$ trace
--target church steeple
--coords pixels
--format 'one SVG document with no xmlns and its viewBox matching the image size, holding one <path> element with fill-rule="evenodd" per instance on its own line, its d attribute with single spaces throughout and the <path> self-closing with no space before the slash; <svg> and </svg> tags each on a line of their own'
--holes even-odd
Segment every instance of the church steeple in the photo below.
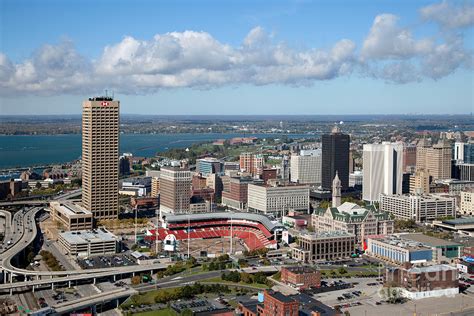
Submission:
<svg viewBox="0 0 474 316">
<path fill-rule="evenodd" d="M 338 173 L 336 170 L 336 174 L 333 180 L 332 189 L 332 207 L 339 207 L 341 204 L 341 182 L 338 175 Z"/>
</svg>

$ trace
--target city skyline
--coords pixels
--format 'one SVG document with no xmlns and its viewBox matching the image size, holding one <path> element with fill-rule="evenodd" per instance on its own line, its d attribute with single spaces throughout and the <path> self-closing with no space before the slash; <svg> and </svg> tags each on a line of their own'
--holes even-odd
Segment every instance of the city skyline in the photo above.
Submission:
<svg viewBox="0 0 474 316">
<path fill-rule="evenodd" d="M 430 1 L 404 2 L 386 1 L 375 4 L 364 1 L 353 3 L 318 1 L 278 1 L 269 6 L 264 2 L 229 2 L 224 5 L 214 1 L 165 3 L 138 2 L 119 2 L 114 7 L 105 1 L 93 2 L 71 1 L 67 3 L 2 0 L 2 41 L 0 45 L 0 114 L 80 114 L 80 101 L 85 97 L 103 94 L 105 89 L 113 91 L 123 104 L 123 113 L 172 115 L 179 114 L 282 114 L 305 114 L 322 115 L 346 113 L 351 114 L 469 114 L 474 105 L 472 66 L 474 7 L 470 1 Z"/>
</svg>

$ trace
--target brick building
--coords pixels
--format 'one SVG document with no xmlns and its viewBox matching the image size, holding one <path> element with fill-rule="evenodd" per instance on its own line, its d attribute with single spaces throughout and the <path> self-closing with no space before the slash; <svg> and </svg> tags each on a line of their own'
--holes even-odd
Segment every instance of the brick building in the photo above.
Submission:
<svg viewBox="0 0 474 316">
<path fill-rule="evenodd" d="M 264 302 L 263 306 L 258 305 L 258 316 L 299 316 L 299 305 L 298 301 L 294 299 L 279 292 L 275 292 L 271 290 L 266 290 L 264 293 Z"/>
<path fill-rule="evenodd" d="M 264 184 L 267 184 L 269 180 L 275 180 L 277 177 L 277 169 L 263 169 L 262 174 L 262 179 L 264 182 Z"/>
<path fill-rule="evenodd" d="M 321 273 L 317 270 L 308 266 L 295 266 L 293 267 L 283 267 L 281 270 L 281 281 L 297 288 L 301 290 L 307 289 L 311 287 L 320 287 L 321 283 Z"/>
<path fill-rule="evenodd" d="M 454 267 L 447 265 L 434 265 L 430 266 L 414 267 L 409 263 L 405 263 L 403 267 L 399 268 L 387 268 L 385 278 L 386 283 L 392 285 L 392 286 L 401 288 L 401 294 L 410 299 L 420 299 L 430 297 L 452 296 L 459 293 L 459 289 L 458 270 Z"/>
<path fill-rule="evenodd" d="M 252 178 L 244 178 L 236 177 L 234 178 L 230 178 L 228 186 L 224 186 L 224 190 L 222 193 L 222 204 L 229 207 L 240 210 L 243 210 L 247 208 L 248 194 L 248 184 L 255 182 Z"/>
</svg>

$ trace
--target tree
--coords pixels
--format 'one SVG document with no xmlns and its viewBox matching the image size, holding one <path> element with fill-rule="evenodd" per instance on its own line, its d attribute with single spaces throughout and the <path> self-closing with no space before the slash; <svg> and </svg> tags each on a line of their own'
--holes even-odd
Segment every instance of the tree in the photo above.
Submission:
<svg viewBox="0 0 474 316">
<path fill-rule="evenodd" d="M 181 289 L 181 293 L 182 297 L 186 298 L 190 298 L 193 297 L 193 290 L 191 286 L 187 285 L 185 286 Z"/>
<path fill-rule="evenodd" d="M 191 257 L 187 259 L 187 265 L 191 267 L 195 266 L 197 263 L 197 259 L 192 256 L 189 256 Z"/>
<path fill-rule="evenodd" d="M 266 284 L 267 280 L 267 279 L 266 275 L 262 272 L 257 272 L 256 274 L 255 272 L 253 279 L 255 283 L 264 284 Z"/>
<path fill-rule="evenodd" d="M 242 282 L 249 284 L 253 283 L 253 281 L 252 276 L 248 273 L 243 272 L 241 273 L 240 274 L 240 278 Z"/>
<path fill-rule="evenodd" d="M 140 276 L 136 276 L 132 277 L 131 281 L 132 285 L 136 285 L 140 284 L 141 280 Z"/>
<path fill-rule="evenodd" d="M 340 267 L 338 270 L 338 273 L 342 275 L 346 274 L 347 272 L 347 271 L 344 267 Z"/>
<path fill-rule="evenodd" d="M 319 208 L 326 209 L 331 205 L 329 201 L 323 201 L 319 204 Z"/>
</svg>

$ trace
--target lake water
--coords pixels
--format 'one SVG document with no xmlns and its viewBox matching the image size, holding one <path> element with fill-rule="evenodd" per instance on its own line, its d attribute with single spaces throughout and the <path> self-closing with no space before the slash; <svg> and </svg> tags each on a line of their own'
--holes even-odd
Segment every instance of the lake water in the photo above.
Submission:
<svg viewBox="0 0 474 316">
<path fill-rule="evenodd" d="M 0 136 L 0 169 L 19 167 L 27 167 L 37 165 L 68 162 L 79 158 L 81 154 L 81 134 L 69 134 L 67 135 L 9 136 Z M 153 157 L 157 152 L 166 150 L 169 148 L 184 148 L 190 146 L 194 143 L 201 142 L 210 141 L 218 139 L 229 139 L 235 137 L 244 137 L 253 136 L 261 138 L 277 138 L 281 136 L 277 134 L 226 134 L 211 133 L 207 134 L 122 134 L 120 137 L 120 153 L 126 152 L 130 152 L 135 156 Z M 302 135 L 286 135 L 290 137 L 304 136 Z"/>
</svg>

